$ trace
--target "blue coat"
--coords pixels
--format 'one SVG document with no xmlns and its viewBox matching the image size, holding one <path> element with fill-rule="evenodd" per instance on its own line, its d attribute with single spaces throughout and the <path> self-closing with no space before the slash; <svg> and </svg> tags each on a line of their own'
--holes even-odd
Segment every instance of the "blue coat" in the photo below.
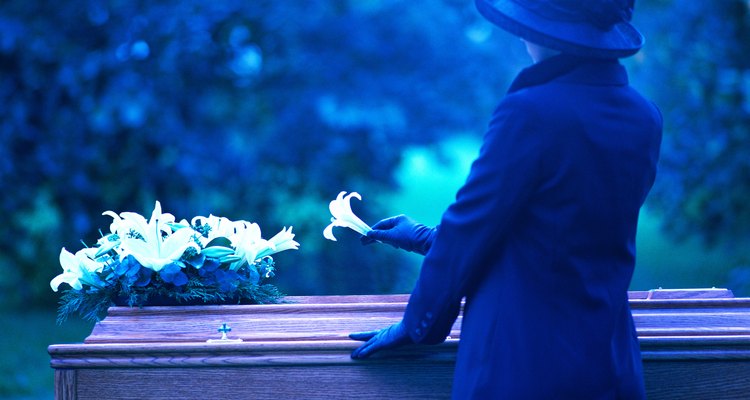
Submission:
<svg viewBox="0 0 750 400">
<path fill-rule="evenodd" d="M 466 298 L 453 390 L 454 398 L 491 399 L 635 399 L 644 397 L 641 357 L 627 296 L 635 262 L 635 239 L 639 210 L 654 182 L 663 122 L 658 109 L 629 86 L 625 69 L 615 60 L 587 60 L 561 54 L 522 70 L 493 114 L 479 154 L 463 187 L 443 216 L 434 241 L 425 258 L 404 316 L 404 324 L 415 343 L 442 343 L 458 315 L 461 299 Z"/>
</svg>

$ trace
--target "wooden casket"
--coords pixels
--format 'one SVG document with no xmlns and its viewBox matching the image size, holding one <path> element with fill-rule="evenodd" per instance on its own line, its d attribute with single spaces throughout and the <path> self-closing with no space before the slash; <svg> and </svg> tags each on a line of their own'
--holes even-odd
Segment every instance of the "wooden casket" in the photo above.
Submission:
<svg viewBox="0 0 750 400">
<path fill-rule="evenodd" d="M 406 399 L 449 398 L 456 352 L 460 333 L 460 316 L 447 342 L 436 346 L 412 346 L 378 354 L 365 361 L 350 360 L 349 353 L 360 344 L 347 338 L 349 332 L 377 329 L 399 321 L 409 295 L 384 295 L 380 296 L 341 296 L 289 297 L 289 304 L 263 305 L 149 307 L 137 308 L 113 307 L 106 318 L 96 325 L 84 343 L 51 345 L 48 350 L 55 373 L 55 399 L 346 399 L 355 398 Z M 632 310 L 641 344 L 647 390 L 649 399 L 750 399 L 750 298 L 733 298 L 731 291 L 720 289 L 703 290 L 659 290 L 630 293 Z M 223 341 L 216 329 L 226 323 L 232 329 Z"/>
</svg>

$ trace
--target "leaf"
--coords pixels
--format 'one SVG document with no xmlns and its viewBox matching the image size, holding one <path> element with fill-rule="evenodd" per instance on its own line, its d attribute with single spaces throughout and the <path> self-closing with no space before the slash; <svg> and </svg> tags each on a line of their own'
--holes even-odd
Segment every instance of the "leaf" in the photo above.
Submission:
<svg viewBox="0 0 750 400">
<path fill-rule="evenodd" d="M 218 246 L 223 247 L 227 247 L 231 248 L 232 247 L 231 242 L 228 238 L 224 237 L 216 237 L 207 243 L 205 247 L 207 248 L 209 247 Z"/>
<path fill-rule="evenodd" d="M 167 223 L 167 225 L 171 228 L 173 232 L 183 228 L 187 228 L 190 226 L 188 225 L 182 224 L 174 222 Z"/>
<path fill-rule="evenodd" d="M 220 264 L 227 264 L 234 263 L 234 262 L 242 260 L 244 258 L 234 255 L 229 255 L 219 259 Z"/>
<path fill-rule="evenodd" d="M 204 256 L 214 258 L 220 258 L 236 254 L 235 251 L 230 247 L 221 246 L 217 245 L 208 246 L 201 251 Z"/>
</svg>

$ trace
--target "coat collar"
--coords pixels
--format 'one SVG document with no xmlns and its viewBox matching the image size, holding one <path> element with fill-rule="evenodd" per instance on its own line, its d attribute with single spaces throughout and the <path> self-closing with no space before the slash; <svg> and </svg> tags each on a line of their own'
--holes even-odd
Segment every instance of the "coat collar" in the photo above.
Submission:
<svg viewBox="0 0 750 400">
<path fill-rule="evenodd" d="M 553 81 L 591 85 L 628 85 L 628 78 L 625 69 L 616 59 L 604 59 L 584 58 L 565 54 L 561 54 L 544 60 L 522 70 L 515 79 L 508 90 L 508 94 L 530 87 L 539 85 Z"/>
</svg>

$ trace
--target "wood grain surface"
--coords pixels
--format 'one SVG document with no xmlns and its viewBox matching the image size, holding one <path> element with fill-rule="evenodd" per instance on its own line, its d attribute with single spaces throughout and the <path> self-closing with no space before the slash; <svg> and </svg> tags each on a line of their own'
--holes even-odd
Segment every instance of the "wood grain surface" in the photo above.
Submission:
<svg viewBox="0 0 750 400">
<path fill-rule="evenodd" d="M 56 399 L 199 399 L 209 398 L 256 399 L 449 398 L 453 367 L 460 336 L 460 317 L 456 323 L 448 341 L 438 346 L 410 346 L 394 351 L 379 353 L 367 361 L 350 360 L 349 353 L 360 344 L 347 338 L 350 332 L 378 329 L 401 320 L 409 295 L 345 296 L 291 297 L 288 304 L 264 305 L 149 307 L 137 308 L 113 307 L 83 343 L 50 345 L 51 365 L 56 371 Z M 630 292 L 630 302 L 641 346 L 649 399 L 750 399 L 750 299 L 733 298 L 730 291 L 718 289 Z M 219 339 L 217 328 L 225 322 L 232 328 L 229 337 L 243 341 L 230 343 L 208 343 L 206 339 Z"/>
<path fill-rule="evenodd" d="M 311 399 L 447 399 L 451 389 L 453 366 L 449 364 L 439 364 L 427 369 L 420 365 L 399 363 L 369 363 L 356 368 L 339 365 L 322 365 L 314 368 L 297 366 L 257 368 L 172 368 L 156 371 L 141 369 L 80 370 L 78 400 L 125 399 L 189 399 Z M 415 386 L 427 389 L 414 391 Z M 106 396 L 103 395 L 102 387 L 106 387 Z"/>
</svg>

